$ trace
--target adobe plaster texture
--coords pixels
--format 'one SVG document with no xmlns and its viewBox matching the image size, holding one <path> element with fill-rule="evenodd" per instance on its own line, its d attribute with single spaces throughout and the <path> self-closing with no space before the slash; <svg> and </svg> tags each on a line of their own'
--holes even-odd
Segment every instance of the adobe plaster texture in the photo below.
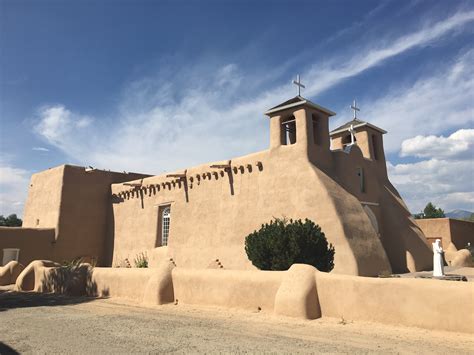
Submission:
<svg viewBox="0 0 474 355">
<path fill-rule="evenodd" d="M 406 326 L 414 326 L 428 329 L 470 333 L 474 332 L 474 283 L 437 280 L 398 278 L 371 278 L 320 272 L 310 265 L 295 264 L 286 271 L 230 270 L 201 270 L 180 268 L 167 261 L 159 269 L 133 268 L 89 268 L 78 268 L 79 272 L 88 269 L 89 277 L 79 276 L 74 288 L 95 296 L 122 298 L 144 305 L 157 305 L 169 303 L 213 306 L 263 312 L 305 319 L 315 319 L 321 317 L 333 317 L 346 320 L 367 321 Z M 54 289 L 47 287 L 59 272 L 54 263 L 46 261 L 35 261 L 22 271 L 16 282 L 16 290 L 34 290 L 39 292 L 56 291 L 66 289 L 58 283 Z"/>
<path fill-rule="evenodd" d="M 437 239 L 441 239 L 442 247 L 447 250 L 451 243 L 459 250 L 465 248 L 469 242 L 474 248 L 474 222 L 448 218 L 436 218 L 434 219 L 419 219 L 415 220 L 417 224 L 422 230 L 430 244 Z"/>
</svg>

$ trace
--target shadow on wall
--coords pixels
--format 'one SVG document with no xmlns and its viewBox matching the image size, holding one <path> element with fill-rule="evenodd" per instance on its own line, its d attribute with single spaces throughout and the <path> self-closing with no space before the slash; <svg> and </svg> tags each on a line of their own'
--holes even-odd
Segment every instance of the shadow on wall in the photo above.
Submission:
<svg viewBox="0 0 474 355">
<path fill-rule="evenodd" d="M 64 305 L 88 302 L 96 298 L 84 296 L 97 296 L 99 292 L 96 284 L 92 279 L 92 275 L 93 267 L 89 264 L 84 264 L 74 263 L 64 266 L 58 266 L 58 264 L 48 261 L 35 261 L 26 267 L 18 277 L 14 288 L 15 292 L 6 292 L 0 293 L 0 311 L 4 311 L 8 309 L 15 308 Z M 103 298 L 109 296 L 109 289 L 103 289 L 100 293 Z"/>
</svg>

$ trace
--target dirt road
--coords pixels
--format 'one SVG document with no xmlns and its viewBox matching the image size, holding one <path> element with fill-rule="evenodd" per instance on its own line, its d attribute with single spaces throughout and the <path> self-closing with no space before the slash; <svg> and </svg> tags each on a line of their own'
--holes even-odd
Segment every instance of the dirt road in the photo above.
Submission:
<svg viewBox="0 0 474 355">
<path fill-rule="evenodd" d="M 164 352 L 181 353 L 379 353 L 466 353 L 474 348 L 474 340 L 466 334 L 430 331 L 413 328 L 397 327 L 335 319 L 324 319 L 305 321 L 273 316 L 268 314 L 225 310 L 184 305 L 170 305 L 145 308 L 110 300 L 92 300 L 84 298 L 68 298 L 49 295 L 0 293 L 0 354 L 11 352 L 44 354 L 61 353 L 160 353 Z"/>
</svg>

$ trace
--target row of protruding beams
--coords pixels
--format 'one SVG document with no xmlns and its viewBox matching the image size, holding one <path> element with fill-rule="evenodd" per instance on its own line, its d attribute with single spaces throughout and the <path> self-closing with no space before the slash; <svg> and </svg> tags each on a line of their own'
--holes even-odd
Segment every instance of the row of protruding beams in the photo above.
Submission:
<svg viewBox="0 0 474 355">
<path fill-rule="evenodd" d="M 193 175 L 188 177 L 186 169 L 183 173 L 166 174 L 166 178 L 172 178 L 176 180 L 163 182 L 156 184 L 150 184 L 143 187 L 143 179 L 138 182 L 127 182 L 122 184 L 125 186 L 129 186 L 134 188 L 124 191 L 122 191 L 112 195 L 113 197 L 117 197 L 125 199 L 133 198 L 135 195 L 139 196 L 140 192 L 144 195 L 148 192 L 149 196 L 157 191 L 168 188 L 170 190 L 178 185 L 179 189 L 184 180 L 188 179 L 190 188 L 192 188 L 195 180 L 199 186 L 201 180 L 211 180 L 213 175 L 216 181 L 219 177 L 219 176 L 224 177 L 225 173 L 233 172 L 236 175 L 239 171 L 242 175 L 247 168 L 248 172 L 253 172 L 253 164 L 247 164 L 236 166 L 232 166 L 230 161 L 226 164 L 216 164 L 210 165 L 210 168 L 222 170 L 219 172 L 207 172 Z M 260 172 L 263 168 L 263 165 L 261 161 L 257 161 L 255 165 Z"/>
</svg>

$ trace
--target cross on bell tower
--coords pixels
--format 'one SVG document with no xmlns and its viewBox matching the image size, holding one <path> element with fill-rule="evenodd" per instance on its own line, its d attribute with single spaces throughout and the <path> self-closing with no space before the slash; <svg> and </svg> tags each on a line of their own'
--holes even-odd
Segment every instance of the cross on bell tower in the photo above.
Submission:
<svg viewBox="0 0 474 355">
<path fill-rule="evenodd" d="M 353 119 L 356 119 L 357 117 L 357 111 L 360 111 L 360 108 L 357 107 L 356 98 L 355 100 L 354 98 L 353 103 L 350 107 L 354 112 L 353 115 Z"/>
<path fill-rule="evenodd" d="M 301 88 L 305 88 L 305 85 L 302 84 L 300 80 L 300 76 L 298 73 L 297 78 L 297 79 L 292 81 L 292 83 L 296 85 L 298 88 L 298 96 L 302 96 L 300 95 L 301 93 Z"/>
</svg>

